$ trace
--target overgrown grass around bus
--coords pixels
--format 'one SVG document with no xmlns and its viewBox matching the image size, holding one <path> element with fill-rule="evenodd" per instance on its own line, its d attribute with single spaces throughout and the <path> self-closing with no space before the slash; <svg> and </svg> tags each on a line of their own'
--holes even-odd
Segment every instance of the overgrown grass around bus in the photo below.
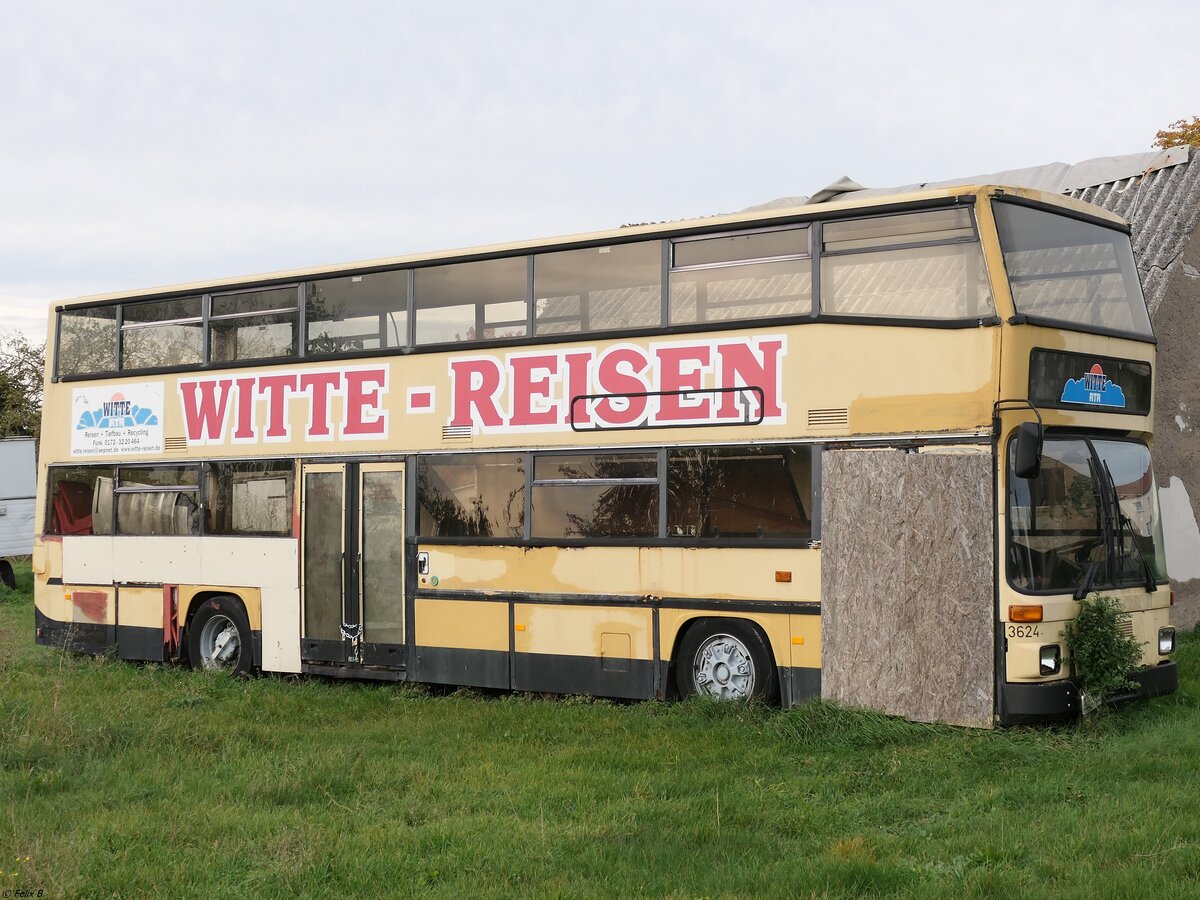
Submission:
<svg viewBox="0 0 1200 900">
<path fill-rule="evenodd" d="M 247 896 L 492 895 L 851 896 L 869 892 L 929 896 L 1183 896 L 1200 892 L 1200 641 L 1190 636 L 1182 644 L 1183 687 L 1176 696 L 1124 708 L 1091 726 L 989 733 L 918 725 L 816 703 L 788 713 L 706 704 L 631 704 L 436 693 L 405 686 L 339 684 L 271 677 L 239 682 L 173 668 L 71 656 L 34 646 L 28 566 L 15 593 L 0 591 L 0 857 L 4 887 L 65 895 Z"/>
</svg>

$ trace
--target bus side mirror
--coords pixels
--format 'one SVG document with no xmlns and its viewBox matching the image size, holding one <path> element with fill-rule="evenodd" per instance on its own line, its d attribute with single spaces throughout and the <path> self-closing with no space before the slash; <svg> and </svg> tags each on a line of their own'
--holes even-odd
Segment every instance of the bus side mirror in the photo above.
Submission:
<svg viewBox="0 0 1200 900">
<path fill-rule="evenodd" d="M 1028 479 L 1039 476 L 1043 437 L 1042 426 L 1036 422 L 1026 422 L 1018 425 L 1014 472 L 1017 477 Z"/>
</svg>

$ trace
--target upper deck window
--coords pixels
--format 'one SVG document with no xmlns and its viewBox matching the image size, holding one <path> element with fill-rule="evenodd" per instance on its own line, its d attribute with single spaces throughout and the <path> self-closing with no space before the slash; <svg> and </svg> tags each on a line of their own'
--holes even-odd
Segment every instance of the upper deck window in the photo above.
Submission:
<svg viewBox="0 0 1200 900">
<path fill-rule="evenodd" d="M 306 284 L 306 353 L 311 356 L 366 350 L 379 350 L 404 346 L 407 340 L 408 270 L 400 270 L 314 281 Z"/>
<path fill-rule="evenodd" d="M 127 304 L 123 308 L 121 331 L 121 370 L 129 370 L 178 365 L 197 365 L 203 361 L 202 297 L 193 297 L 172 300 Z"/>
<path fill-rule="evenodd" d="M 957 208 L 827 223 L 823 229 L 823 254 L 821 266 L 821 310 L 823 314 L 865 317 L 947 320 L 979 319 L 995 315 L 982 254 L 969 209 Z"/>
<path fill-rule="evenodd" d="M 683 239 L 674 242 L 670 287 L 670 322 L 677 324 L 756 318 L 807 316 L 812 313 L 812 270 L 808 227 L 781 229 Z"/>
<path fill-rule="evenodd" d="M 59 317 L 56 375 L 70 378 L 193 368 L 229 369 L 240 365 L 443 349 L 455 344 L 580 339 L 587 335 L 730 327 L 740 322 L 845 320 L 967 326 L 994 319 L 994 308 L 972 208 L 960 205 L 918 211 L 718 230 L 605 244 L 444 263 L 436 260 L 383 271 L 317 276 L 290 284 L 216 290 L 187 297 L 129 299 L 107 305 L 61 309 Z"/>
<path fill-rule="evenodd" d="M 288 287 L 212 296 L 209 322 L 210 334 L 210 360 L 224 362 L 282 357 L 296 354 L 298 302 L 298 287 Z"/>
<path fill-rule="evenodd" d="M 60 316 L 58 340 L 57 369 L 59 375 L 70 375 L 113 372 L 116 368 L 116 354 L 118 330 L 117 319 L 118 307 L 111 306 L 65 311 Z"/>
<path fill-rule="evenodd" d="M 993 207 L 1016 313 L 1076 326 L 1081 330 L 1097 329 L 1150 337 L 1152 333 L 1148 312 L 1139 282 L 1129 236 L 1120 230 L 1010 202 L 995 202 Z"/>
<path fill-rule="evenodd" d="M 661 319 L 662 242 L 623 244 L 541 254 L 534 258 L 535 330 L 538 335 L 563 334 L 657 326 Z"/>
<path fill-rule="evenodd" d="M 528 282 L 527 261 L 524 256 L 416 269 L 414 293 L 415 339 L 418 345 L 520 337 L 526 335 Z"/>
</svg>

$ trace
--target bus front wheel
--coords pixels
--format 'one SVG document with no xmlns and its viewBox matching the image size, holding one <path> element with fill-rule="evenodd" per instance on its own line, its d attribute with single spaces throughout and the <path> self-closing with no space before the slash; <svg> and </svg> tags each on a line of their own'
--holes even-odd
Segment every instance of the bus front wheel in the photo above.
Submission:
<svg viewBox="0 0 1200 900">
<path fill-rule="evenodd" d="M 245 676 L 251 673 L 253 665 L 253 653 L 252 634 L 247 617 L 240 603 L 231 597 L 222 596 L 212 598 L 204 602 L 194 615 L 188 630 L 188 656 L 191 666 L 196 669 L 224 670 L 235 676 Z"/>
<path fill-rule="evenodd" d="M 684 636 L 676 663 L 676 686 L 681 697 L 702 696 L 714 699 L 747 702 L 757 700 L 773 702 L 779 693 L 777 675 L 769 645 L 760 632 L 749 623 L 736 619 L 717 618 L 697 620 Z"/>
</svg>

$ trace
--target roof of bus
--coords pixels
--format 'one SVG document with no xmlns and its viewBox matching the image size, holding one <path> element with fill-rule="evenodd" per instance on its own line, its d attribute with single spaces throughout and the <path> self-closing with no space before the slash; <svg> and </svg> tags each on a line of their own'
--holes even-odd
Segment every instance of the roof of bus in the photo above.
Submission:
<svg viewBox="0 0 1200 900">
<path fill-rule="evenodd" d="M 94 304 L 107 301 L 184 295 L 215 290 L 245 289 L 256 285 L 278 284 L 321 276 L 338 276 L 422 264 L 457 262 L 534 251 L 541 251 L 698 232 L 715 227 L 763 227 L 778 222 L 809 218 L 824 218 L 839 211 L 861 210 L 972 195 L 985 196 L 1001 193 L 1035 200 L 1124 225 L 1122 218 L 1100 207 L 1054 193 L 999 184 L 972 184 L 886 194 L 873 193 L 868 197 L 857 197 L 851 192 L 842 200 L 766 209 L 758 208 L 741 212 L 690 219 L 626 226 L 603 231 L 350 262 L 84 296 L 57 303 L 56 307 Z"/>
</svg>

